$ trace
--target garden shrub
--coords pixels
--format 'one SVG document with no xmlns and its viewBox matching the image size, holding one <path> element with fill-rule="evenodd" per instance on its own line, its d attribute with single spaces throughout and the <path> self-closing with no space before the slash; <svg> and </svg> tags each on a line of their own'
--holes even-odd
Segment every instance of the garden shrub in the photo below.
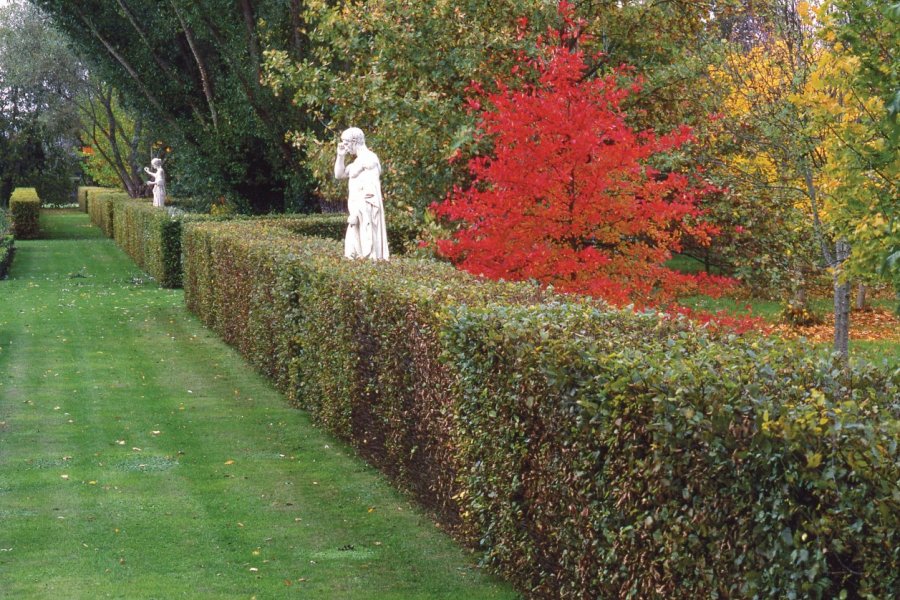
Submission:
<svg viewBox="0 0 900 600">
<path fill-rule="evenodd" d="M 223 221 L 233 218 L 246 219 L 232 216 L 217 217 L 208 215 L 177 212 L 171 212 L 167 209 L 155 207 L 147 200 L 131 200 L 118 193 L 102 197 L 101 203 L 111 198 L 110 206 L 113 214 L 112 232 L 116 242 L 142 269 L 156 279 L 160 286 L 166 288 L 179 288 L 182 284 L 182 228 L 184 222 Z M 305 235 L 320 237 L 342 238 L 346 227 L 346 217 L 338 215 L 280 215 L 254 219 L 259 224 L 278 228 Z"/>
<path fill-rule="evenodd" d="M 0 209 L 0 279 L 5 278 L 10 268 L 15 250 L 14 245 L 14 239 L 11 229 L 11 224 L 6 216 L 6 212 Z"/>
<path fill-rule="evenodd" d="M 179 219 L 171 217 L 166 209 L 155 207 L 147 200 L 121 200 L 113 203 L 114 222 L 113 231 L 116 243 L 147 273 L 154 277 L 160 286 L 166 288 L 176 288 L 181 286 L 181 223 Z"/>
<path fill-rule="evenodd" d="M 78 199 L 79 209 L 88 214 L 88 203 L 91 196 L 102 193 L 114 192 L 118 190 L 112 188 L 108 188 L 93 186 L 83 186 L 78 188 Z"/>
<path fill-rule="evenodd" d="M 849 374 L 817 358 L 809 347 L 755 337 L 715 335 L 685 322 L 608 309 L 520 284 L 484 282 L 440 263 L 400 258 L 385 264 L 342 260 L 339 242 L 293 236 L 280 227 L 261 222 L 187 223 L 184 236 L 185 296 L 188 307 L 302 407 L 408 489 L 456 534 L 481 547 L 488 561 L 534 598 L 656 597 L 889 597 L 900 583 L 899 436 L 900 376 L 858 366 Z"/>
<path fill-rule="evenodd" d="M 88 194 L 88 213 L 93 224 L 101 229 L 106 236 L 112 238 L 114 237 L 114 208 L 115 202 L 126 201 L 131 199 L 125 191 L 109 190 L 95 193 Z"/>
<path fill-rule="evenodd" d="M 861 366 L 847 380 L 838 366 L 820 362 L 808 348 L 754 337 L 712 340 L 702 331 L 663 332 L 655 318 L 613 315 L 577 305 L 457 307 L 444 336 L 448 357 L 460 381 L 455 427 L 460 463 L 468 467 L 463 476 L 464 508 L 482 537 L 488 560 L 538 597 L 642 598 L 761 597 L 797 598 L 890 597 L 900 583 L 900 541 L 898 423 L 900 415 L 900 371 L 888 377 Z"/>
<path fill-rule="evenodd" d="M 33 188 L 19 188 L 14 191 L 10 200 L 9 215 L 12 225 L 12 233 L 16 239 L 36 239 L 39 235 L 40 199 Z"/>
<path fill-rule="evenodd" d="M 264 217 L 257 219 L 261 223 L 284 229 L 296 234 L 313 237 L 318 237 L 336 240 L 343 240 L 347 229 L 347 214 L 341 213 L 334 214 L 292 214 Z"/>
</svg>

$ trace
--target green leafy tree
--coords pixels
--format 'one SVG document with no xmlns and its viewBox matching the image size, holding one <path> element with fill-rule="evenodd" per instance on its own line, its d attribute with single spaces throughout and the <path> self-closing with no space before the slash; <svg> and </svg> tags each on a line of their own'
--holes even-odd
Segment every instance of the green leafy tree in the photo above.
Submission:
<svg viewBox="0 0 900 600">
<path fill-rule="evenodd" d="M 14 2 L 0 9 L 0 126 L 0 206 L 7 206 L 11 192 L 16 185 L 27 184 L 36 186 L 43 200 L 49 202 L 68 202 L 74 189 L 72 178 L 78 170 L 75 152 L 79 119 L 72 101 L 84 82 L 84 68 L 69 49 L 65 39 L 55 31 L 42 13 L 26 3 Z"/>
<path fill-rule="evenodd" d="M 82 143 L 83 169 L 92 181 L 100 185 L 124 188 L 132 198 L 147 194 L 146 177 L 142 169 L 146 164 L 148 156 L 160 154 L 166 150 L 161 144 L 155 148 L 152 134 L 145 125 L 141 115 L 134 115 L 123 106 L 120 93 L 110 85 L 92 80 L 78 100 L 82 123 Z"/>
<path fill-rule="evenodd" d="M 267 39 L 264 81 L 275 93 L 290 98 L 295 107 L 291 141 L 307 155 L 318 192 L 330 200 L 342 197 L 344 192 L 333 182 L 334 144 L 344 127 L 360 126 L 386 165 L 383 181 L 392 243 L 412 240 L 430 204 L 443 198 L 464 170 L 460 161 L 453 162 L 473 140 L 475 118 L 463 110 L 468 86 L 474 81 L 486 83 L 504 71 L 514 51 L 526 46 L 526 23 L 555 13 L 536 0 L 508 0 L 462 3 L 440 0 L 405 2 L 378 0 L 367 2 L 314 0 L 306 3 L 303 15 L 310 38 L 309 52 L 299 56 L 283 44 Z M 305 127 L 306 115 L 313 116 L 313 127 Z"/>
<path fill-rule="evenodd" d="M 160 132 L 160 139 L 175 150 L 178 163 L 169 169 L 173 194 L 231 197 L 246 210 L 311 209 L 314 203 L 308 187 L 301 154 L 285 140 L 287 103 L 260 85 L 261 63 L 260 26 L 263 22 L 276 38 L 301 49 L 305 42 L 300 30 L 299 4 L 274 1 L 170 0 L 151 2 L 89 0 L 76 3 L 65 0 L 34 0 L 70 38 L 97 76 L 123 93 L 127 107 L 144 116 L 146 126 Z"/>
<path fill-rule="evenodd" d="M 821 25 L 819 43 L 824 47 L 813 74 L 809 92 L 797 102 L 809 113 L 811 122 L 822 132 L 820 150 L 828 158 L 824 171 L 828 192 L 826 208 L 830 221 L 853 248 L 846 265 L 849 274 L 869 278 L 881 276 L 891 280 L 900 293 L 900 154 L 898 114 L 900 110 L 900 73 L 897 68 L 900 39 L 900 3 L 879 4 L 863 0 L 834 0 L 824 4 L 816 15 Z"/>
</svg>

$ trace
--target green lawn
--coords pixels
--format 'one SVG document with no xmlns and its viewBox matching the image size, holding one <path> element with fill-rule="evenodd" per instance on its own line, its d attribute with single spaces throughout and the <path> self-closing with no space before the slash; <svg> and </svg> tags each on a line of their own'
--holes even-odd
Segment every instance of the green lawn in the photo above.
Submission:
<svg viewBox="0 0 900 600">
<path fill-rule="evenodd" d="M 312 427 L 306 413 L 287 407 L 282 397 L 184 309 L 182 292 L 159 289 L 77 212 L 53 211 L 42 215 L 42 232 L 53 239 L 20 243 L 10 279 L 0 282 L 0 596 L 11 598 L 192 598 L 451 599 L 516 598 L 510 587 L 473 567 L 473 557 L 459 548 L 373 470 L 329 436 Z"/>
</svg>

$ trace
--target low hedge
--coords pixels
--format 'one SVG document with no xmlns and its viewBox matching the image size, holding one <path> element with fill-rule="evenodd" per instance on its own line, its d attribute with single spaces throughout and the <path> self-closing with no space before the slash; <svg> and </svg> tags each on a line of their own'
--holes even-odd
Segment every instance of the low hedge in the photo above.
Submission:
<svg viewBox="0 0 900 600">
<path fill-rule="evenodd" d="M 683 323 L 573 302 L 525 285 L 481 282 L 440 263 L 402 259 L 377 264 L 342 260 L 339 242 L 296 237 L 268 223 L 187 223 L 184 236 L 185 296 L 189 308 L 275 382 L 289 397 L 418 497 L 446 526 L 484 551 L 486 560 L 535 598 L 665 597 L 890 597 L 900 583 L 900 457 L 898 453 L 900 377 L 857 366 L 847 378 L 839 368 L 816 361 L 810 348 L 757 338 L 717 337 Z"/>
<path fill-rule="evenodd" d="M 17 188 L 12 194 L 9 205 L 9 216 L 12 226 L 12 234 L 18 239 L 36 239 L 39 235 L 40 230 L 39 223 L 41 202 L 34 188 Z"/>
<path fill-rule="evenodd" d="M 347 214 L 302 214 L 280 215 L 276 217 L 256 217 L 261 224 L 278 227 L 299 235 L 337 240 L 344 240 L 347 228 Z"/>
<path fill-rule="evenodd" d="M 91 222 L 102 230 L 107 237 L 114 238 L 115 234 L 114 228 L 115 220 L 114 213 L 115 203 L 131 199 L 125 191 L 108 190 L 89 194 L 87 200 L 88 212 Z"/>
<path fill-rule="evenodd" d="M 79 209 L 88 214 L 88 205 L 90 197 L 97 194 L 113 192 L 117 191 L 116 189 L 93 186 L 82 186 L 78 188 L 78 199 Z"/>
<path fill-rule="evenodd" d="M 11 225 L 7 218 L 5 211 L 0 208 L 0 279 L 5 278 L 8 272 L 12 262 L 15 250 L 14 243 L 14 238 L 11 231 Z"/>
</svg>

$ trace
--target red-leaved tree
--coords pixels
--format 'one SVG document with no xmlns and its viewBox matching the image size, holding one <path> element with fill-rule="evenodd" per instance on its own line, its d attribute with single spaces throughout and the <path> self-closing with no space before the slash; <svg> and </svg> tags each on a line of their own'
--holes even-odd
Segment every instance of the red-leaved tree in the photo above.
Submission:
<svg viewBox="0 0 900 600">
<path fill-rule="evenodd" d="M 471 108 L 480 112 L 480 134 L 493 141 L 493 155 L 473 158 L 469 164 L 472 182 L 468 188 L 455 188 L 442 203 L 432 206 L 433 213 L 460 226 L 450 239 L 438 241 L 438 251 L 466 271 L 496 279 L 519 280 L 533 279 L 559 290 L 594 295 L 618 305 L 632 302 L 644 306 L 666 302 L 678 295 L 695 292 L 718 293 L 729 287 L 730 280 L 704 275 L 690 275 L 670 270 L 663 265 L 679 249 L 685 236 L 707 243 L 715 228 L 703 222 L 698 202 L 711 187 L 683 173 L 663 173 L 649 165 L 655 156 L 677 149 L 692 138 L 687 126 L 662 136 L 649 131 L 636 132 L 627 124 L 622 106 L 627 97 L 639 89 L 639 81 L 626 87 L 618 84 L 626 73 L 625 69 L 603 78 L 586 78 L 587 64 L 570 33 L 550 33 L 550 42 L 541 44 L 538 58 L 521 57 L 510 75 L 515 84 L 499 83 L 497 92 L 470 101 Z"/>
</svg>

